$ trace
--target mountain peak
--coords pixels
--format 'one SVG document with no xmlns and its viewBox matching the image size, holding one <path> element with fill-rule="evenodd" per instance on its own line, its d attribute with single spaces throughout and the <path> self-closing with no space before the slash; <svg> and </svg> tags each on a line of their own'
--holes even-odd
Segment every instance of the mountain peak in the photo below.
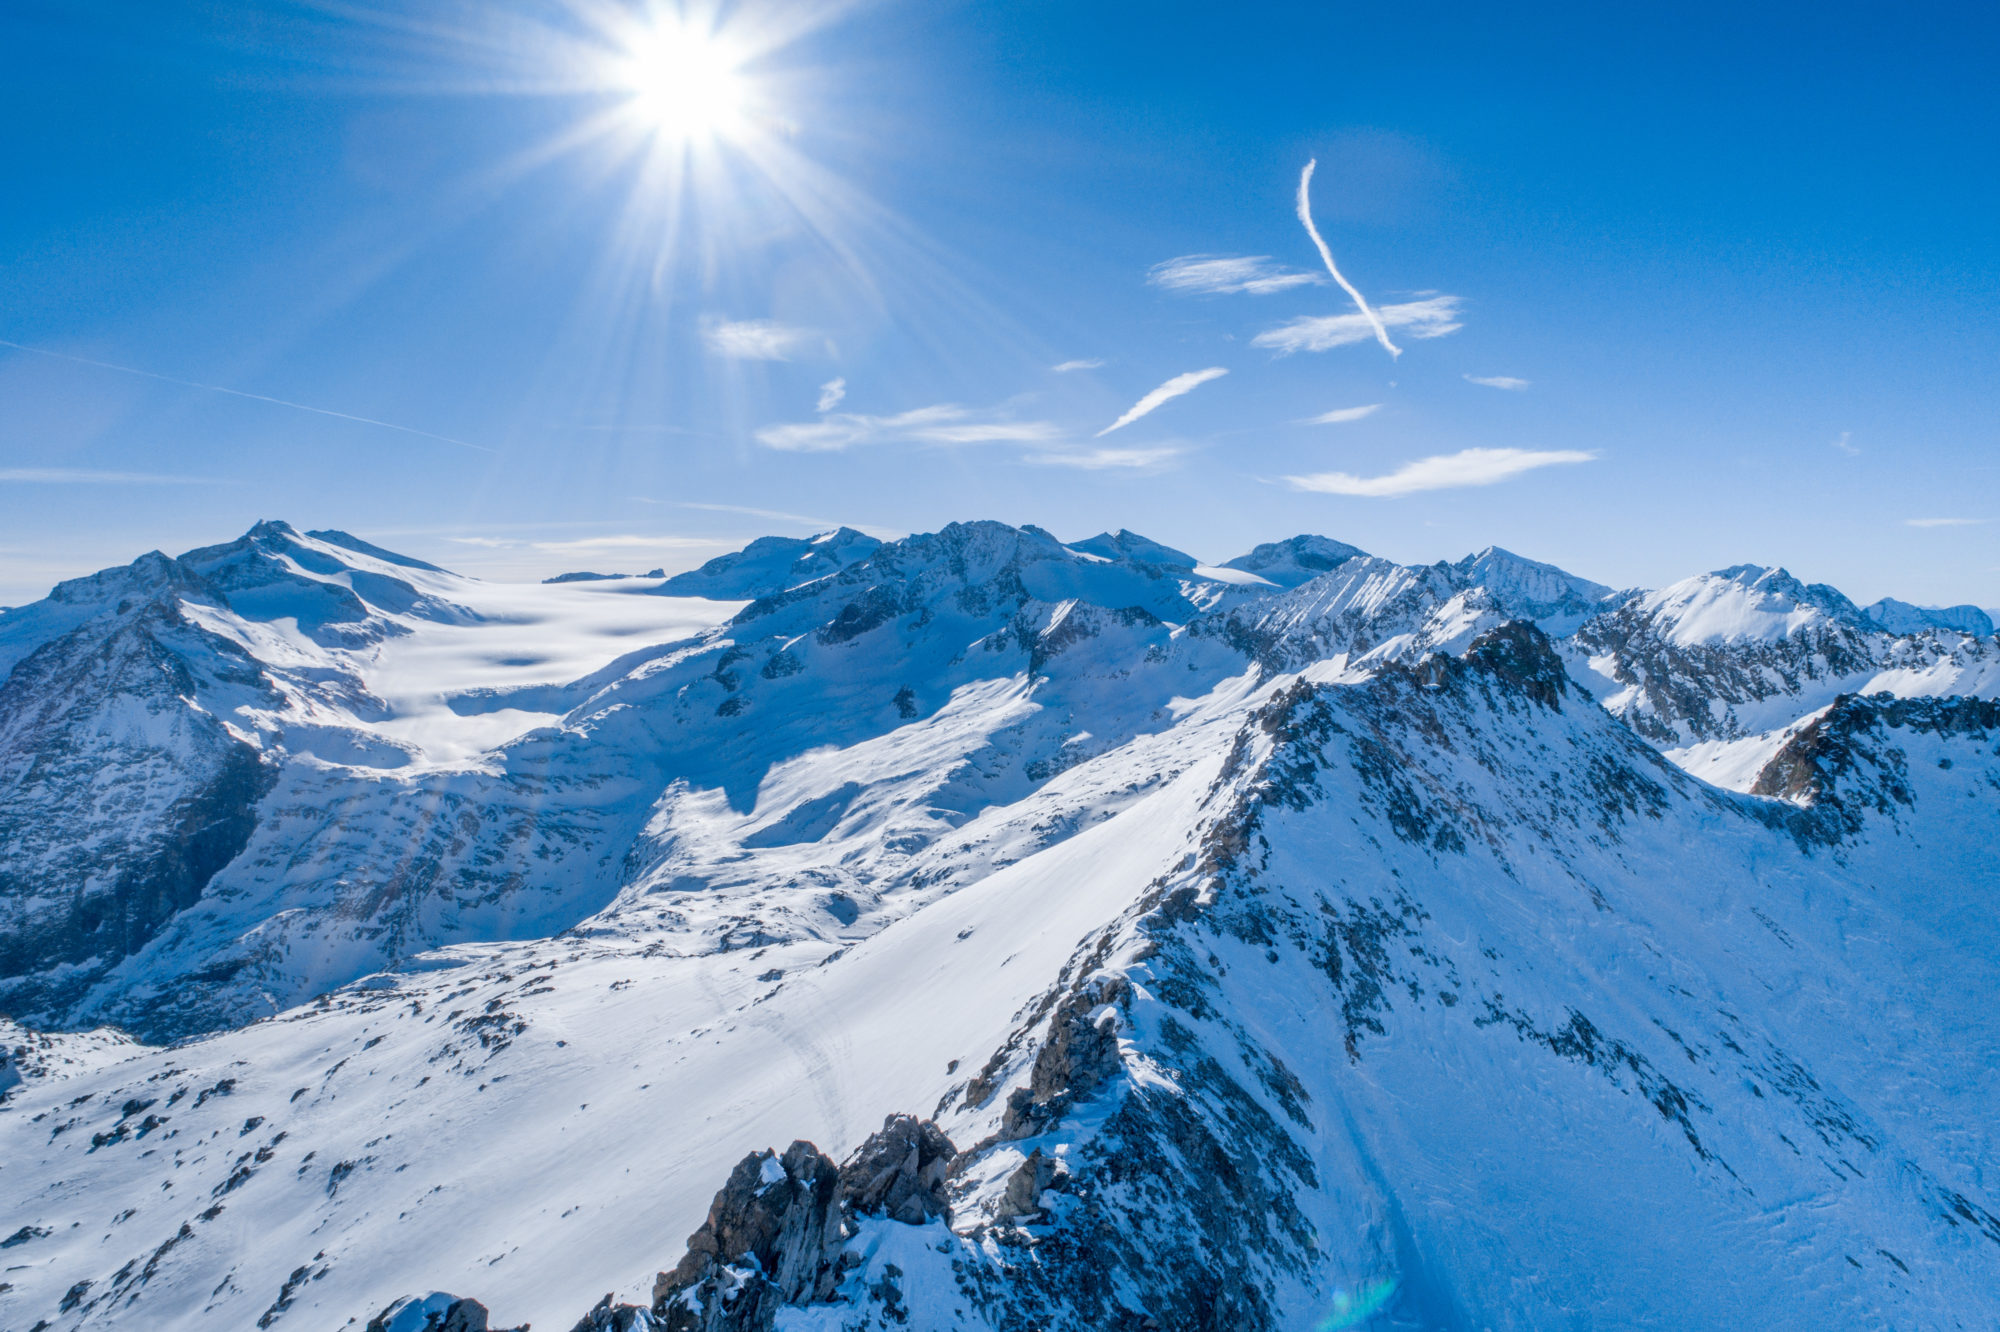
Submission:
<svg viewBox="0 0 2000 1332">
<path fill-rule="evenodd" d="M 1891 633 L 1905 635 L 1941 629 L 1982 637 L 1991 636 L 1995 630 L 1994 620 L 1987 612 L 1968 604 L 1945 607 L 1923 607 L 1891 598 L 1884 598 L 1865 608 L 1863 613 L 1870 621 Z"/>
<path fill-rule="evenodd" d="M 1193 568 L 1200 562 L 1194 557 L 1123 528 L 1114 532 L 1101 533 L 1086 540 L 1068 543 L 1069 549 L 1113 560 L 1126 560 L 1172 567 Z"/>
<path fill-rule="evenodd" d="M 1367 554 L 1359 548 L 1321 535 L 1301 534 L 1282 541 L 1260 544 L 1247 553 L 1225 562 L 1222 567 L 1254 574 L 1280 587 L 1296 587 L 1338 567 L 1351 559 Z"/>
</svg>

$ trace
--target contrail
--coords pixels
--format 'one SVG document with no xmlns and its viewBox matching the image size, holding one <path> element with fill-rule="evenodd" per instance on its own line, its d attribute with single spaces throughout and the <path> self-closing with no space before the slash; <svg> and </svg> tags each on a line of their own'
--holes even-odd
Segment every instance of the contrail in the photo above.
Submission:
<svg viewBox="0 0 2000 1332">
<path fill-rule="evenodd" d="M 1356 303 L 1371 325 L 1376 339 L 1393 357 L 1400 357 L 1400 349 L 1392 343 L 1381 320 L 1362 295 L 1338 270 L 1328 247 L 1317 230 L 1311 216 L 1309 200 L 1309 185 L 1316 166 L 1316 159 L 1310 159 L 1302 173 L 1297 198 L 1297 215 L 1313 241 L 1329 273 Z"/>
<path fill-rule="evenodd" d="M 1102 437 L 1146 415 L 1167 401 L 1190 392 L 1199 385 L 1228 374 L 1226 368 L 1213 367 L 1176 376 L 1145 395 L 1131 408 L 1109 426 L 1098 432 L 1096 437 Z"/>
<path fill-rule="evenodd" d="M 225 387 L 180 379 L 141 369 L 0 339 L 0 346 L 30 353 L 150 379 L 179 386 L 219 393 L 329 417 L 378 427 L 448 443 L 482 452 L 495 453 L 492 448 L 415 428 Z"/>
</svg>

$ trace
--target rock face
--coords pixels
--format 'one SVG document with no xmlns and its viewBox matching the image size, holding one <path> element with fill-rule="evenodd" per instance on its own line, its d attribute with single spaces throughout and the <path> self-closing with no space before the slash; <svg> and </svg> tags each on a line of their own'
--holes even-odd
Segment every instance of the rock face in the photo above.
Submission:
<svg viewBox="0 0 2000 1332">
<path fill-rule="evenodd" d="M 513 1329 L 489 1329 L 489 1312 L 479 1301 L 437 1292 L 424 1297 L 400 1299 L 384 1309 L 367 1324 L 366 1332 L 529 1332 L 525 1326 Z"/>
<path fill-rule="evenodd" d="M 949 1223 L 951 1210 L 946 1186 L 947 1171 L 957 1151 L 935 1123 L 900 1114 L 888 1117 L 882 1129 L 870 1137 L 840 1169 L 838 1203 L 851 1216 L 881 1215 L 914 1227 L 938 1218 Z"/>
<path fill-rule="evenodd" d="M 1736 740 L 1782 727 L 1846 693 L 1891 688 L 1900 693 L 1991 693 L 2000 678 L 2000 648 L 1983 616 L 1865 614 L 1836 589 L 1799 580 L 1784 570 L 1743 564 L 1636 596 L 1582 625 L 1564 647 L 1573 673 L 1614 713 L 1653 743 L 1669 749 L 1705 742 Z"/>
<path fill-rule="evenodd" d="M 853 1264 L 843 1261 L 843 1247 L 857 1219 L 878 1215 L 913 1227 L 950 1217 L 945 1175 L 956 1150 L 934 1123 L 894 1114 L 839 1167 L 808 1142 L 796 1142 L 781 1156 L 769 1151 L 744 1157 L 716 1196 L 704 1225 L 689 1239 L 687 1254 L 671 1272 L 662 1272 L 655 1285 L 650 1318 L 671 1332 L 768 1332 L 779 1308 L 828 1302 Z M 607 1302 L 604 1316 L 617 1316 Z"/>
<path fill-rule="evenodd" d="M 1785 743 L 1761 770 L 1752 787 L 1752 794 L 1777 797 L 1802 807 L 1797 826 L 1802 836 L 1834 844 L 1859 832 L 1871 814 L 1894 823 L 1916 801 L 1906 744 L 1921 738 L 1984 745 L 2000 733 L 2000 702 L 1969 698 L 1899 699 L 1886 694 L 1869 697 L 1844 696 Z M 1931 760 L 1949 769 L 1949 757 Z"/>
<path fill-rule="evenodd" d="M 136 563 L 118 588 L 64 586 L 56 599 L 73 607 L 97 594 L 102 600 L 88 621 L 27 653 L 0 687 L 0 911 L 0 1004 L 20 1012 L 63 1008 L 122 960 L 141 949 L 174 915 L 197 902 L 213 876 L 245 847 L 255 823 L 255 807 L 273 781 L 271 766 L 200 701 L 225 697 L 274 704 L 277 694 L 254 660 L 232 643 L 197 626 L 181 611 L 179 599 L 201 586 L 198 577 L 161 556 Z"/>
</svg>

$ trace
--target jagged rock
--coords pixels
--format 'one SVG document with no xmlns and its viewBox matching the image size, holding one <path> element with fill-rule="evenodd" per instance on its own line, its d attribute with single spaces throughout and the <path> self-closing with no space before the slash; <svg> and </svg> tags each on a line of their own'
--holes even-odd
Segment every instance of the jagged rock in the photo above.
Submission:
<svg viewBox="0 0 2000 1332">
<path fill-rule="evenodd" d="M 424 1297 L 404 1297 L 387 1306 L 367 1324 L 366 1332 L 528 1332 L 526 1325 L 513 1329 L 489 1329 L 489 1313 L 485 1306 L 476 1300 L 455 1296 L 445 1292 L 434 1292 Z"/>
<path fill-rule="evenodd" d="M 1000 1135 L 1003 1140 L 1023 1139 L 1053 1126 L 1072 1105 L 1087 1098 L 1118 1071 L 1120 1064 L 1118 1045 L 1119 1018 L 1116 1005 L 1129 993 L 1129 985 L 1120 977 L 1091 982 L 1065 1000 L 1050 1020 L 1050 1035 L 1038 1053 L 1027 1086 L 1017 1089 L 1009 1097 Z"/>
<path fill-rule="evenodd" d="M 607 1293 L 600 1302 L 575 1325 L 571 1332 L 644 1332 L 658 1326 L 650 1310 L 641 1306 L 624 1303 L 614 1304 L 612 1295 Z"/>
<path fill-rule="evenodd" d="M 1749 789 L 1752 794 L 1779 798 L 1801 807 L 1791 822 L 1795 833 L 1804 840 L 1831 843 L 1858 833 L 1869 810 L 1889 818 L 1915 802 L 1901 736 L 1969 737 L 1983 743 L 2000 728 L 2000 702 L 1969 698 L 1897 698 L 1881 693 L 1868 697 L 1842 695 L 1823 715 L 1801 729 L 1768 760 Z"/>
<path fill-rule="evenodd" d="M 661 1273 L 655 1285 L 652 1314 L 670 1332 L 745 1332 L 770 1328 L 778 1306 L 822 1299 L 831 1294 L 843 1227 L 836 1205 L 841 1180 L 839 1167 L 809 1142 L 795 1141 L 782 1157 L 769 1150 L 745 1156 L 714 1199 L 707 1220 L 688 1241 L 688 1252 L 673 1271 Z"/>
<path fill-rule="evenodd" d="M 780 1157 L 768 1150 L 744 1157 L 712 1204 L 707 1221 L 689 1240 L 689 1252 L 672 1272 L 662 1272 L 655 1284 L 652 1318 L 670 1332 L 769 1332 L 779 1307 L 828 1301 L 854 1259 L 842 1252 L 852 1216 L 879 1214 L 914 1226 L 949 1215 L 945 1174 L 957 1150 L 934 1123 L 905 1115 L 893 1115 L 838 1168 L 809 1142 L 797 1141 Z M 577 1332 L 629 1325 L 585 1322 Z M 617 1316 L 607 1303 L 599 1307 L 609 1316 Z"/>
<path fill-rule="evenodd" d="M 1037 1215 L 1042 1211 L 1040 1200 L 1044 1192 L 1057 1182 L 1059 1165 L 1037 1147 L 1008 1178 L 996 1215 L 998 1220 L 1005 1221 Z"/>
<path fill-rule="evenodd" d="M 957 1151 L 936 1124 L 907 1115 L 890 1115 L 881 1130 L 866 1140 L 840 1172 L 840 1203 L 853 1213 L 880 1213 L 907 1224 L 918 1225 L 939 1216 L 949 1220 L 950 1209 L 946 1188 L 947 1169 Z"/>
</svg>

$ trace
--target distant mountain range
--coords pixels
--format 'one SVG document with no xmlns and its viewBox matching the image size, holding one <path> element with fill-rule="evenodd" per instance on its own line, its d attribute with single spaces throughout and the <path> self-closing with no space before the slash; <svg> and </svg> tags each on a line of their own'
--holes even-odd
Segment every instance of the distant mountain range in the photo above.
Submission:
<svg viewBox="0 0 2000 1332">
<path fill-rule="evenodd" d="M 1117 1329 L 1986 1326 L 2000 1320 L 2000 1199 L 1991 1108 L 2000 1092 L 2000 639 L 1987 612 L 1853 601 L 1781 570 L 1739 565 L 1653 590 L 1617 590 L 1499 549 L 1406 567 L 1321 536 L 1295 536 L 1214 566 L 1125 530 L 1066 544 L 1042 529 L 974 521 L 887 543 L 852 530 L 759 541 L 687 573 L 489 585 L 345 536 L 264 522 L 234 542 L 102 571 L 0 619 L 0 1257 L 0 1326 L 461 1328 L 536 1327 Z"/>
</svg>

